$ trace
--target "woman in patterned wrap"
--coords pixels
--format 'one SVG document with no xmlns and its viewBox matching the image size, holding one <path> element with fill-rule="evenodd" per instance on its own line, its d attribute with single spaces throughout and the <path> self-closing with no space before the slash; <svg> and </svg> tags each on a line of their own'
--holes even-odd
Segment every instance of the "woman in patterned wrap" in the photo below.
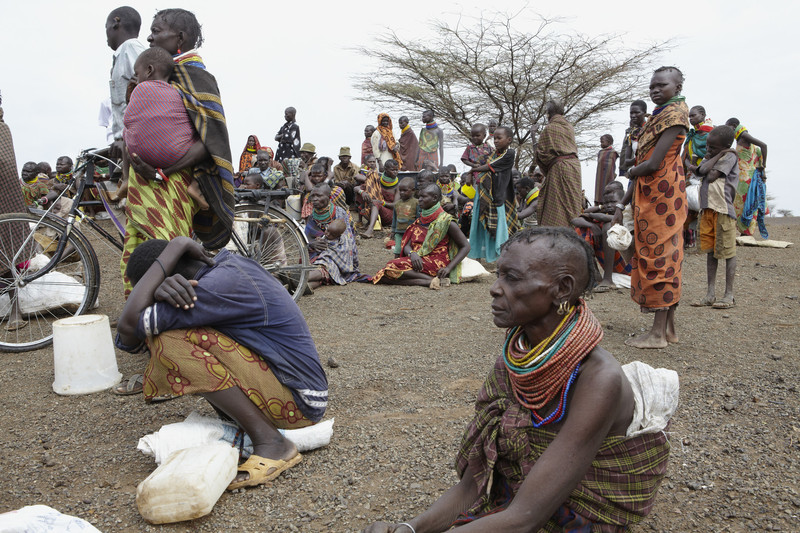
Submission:
<svg viewBox="0 0 800 533">
<path fill-rule="evenodd" d="M 177 163 L 166 169 L 156 169 L 144 162 L 135 154 L 130 154 L 130 167 L 126 234 L 121 265 L 126 297 L 131 291 L 130 281 L 125 277 L 126 265 L 132 251 L 141 243 L 154 238 L 169 240 L 179 236 L 197 236 L 208 249 L 224 247 L 230 237 L 233 203 L 233 173 L 228 135 L 216 80 L 207 70 L 196 50 L 203 42 L 200 25 L 192 13 L 182 9 L 166 9 L 155 14 L 148 39 L 152 47 L 160 47 L 172 54 L 176 65 L 170 82 L 181 94 L 188 113 L 200 138 Z M 197 181 L 211 209 L 200 212 L 198 205 L 186 192 L 193 178 Z"/>
<path fill-rule="evenodd" d="M 631 260 L 631 297 L 641 308 L 642 312 L 654 312 L 654 319 L 651 331 L 625 341 L 627 345 L 639 348 L 663 348 L 679 339 L 675 331 L 674 315 L 682 293 L 683 225 L 687 217 L 688 204 L 686 198 L 684 170 L 680 154 L 685 135 L 689 128 L 688 108 L 682 95 L 683 76 L 679 69 L 672 67 L 661 67 L 654 72 L 650 85 L 650 97 L 656 105 L 639 138 L 635 165 L 627 170 L 626 177 L 633 181 L 620 205 L 618 203 L 613 222 L 620 223 L 624 204 L 632 200 L 635 227 L 634 234 L 634 254 Z"/>
</svg>

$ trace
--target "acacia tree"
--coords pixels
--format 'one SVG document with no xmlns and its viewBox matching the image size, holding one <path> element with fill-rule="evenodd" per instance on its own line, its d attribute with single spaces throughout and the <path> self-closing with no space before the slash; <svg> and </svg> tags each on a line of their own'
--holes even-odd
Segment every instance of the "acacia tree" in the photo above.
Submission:
<svg viewBox="0 0 800 533">
<path fill-rule="evenodd" d="M 546 123 L 546 102 L 553 97 L 564 104 L 567 118 L 574 126 L 579 140 L 610 126 L 611 121 L 604 116 L 604 112 L 626 106 L 644 93 L 651 73 L 651 64 L 656 54 L 668 47 L 670 43 L 659 43 L 636 49 L 623 46 L 618 34 L 593 37 L 572 33 L 558 33 L 555 28 L 557 21 L 539 17 L 534 33 L 516 30 L 513 25 L 521 22 L 518 15 L 498 14 L 491 18 L 483 16 L 467 26 L 460 19 L 454 26 L 440 21 L 432 24 L 432 37 L 425 41 L 403 41 L 394 31 L 377 38 L 377 46 L 357 48 L 362 54 L 377 61 L 378 71 L 355 77 L 361 100 L 373 103 L 376 107 L 419 111 L 430 108 L 435 110 L 437 121 L 446 122 L 458 132 L 461 138 L 450 137 L 448 144 L 462 144 L 469 136 L 471 124 L 493 118 L 514 129 L 518 162 L 531 160 L 532 134 Z"/>
</svg>

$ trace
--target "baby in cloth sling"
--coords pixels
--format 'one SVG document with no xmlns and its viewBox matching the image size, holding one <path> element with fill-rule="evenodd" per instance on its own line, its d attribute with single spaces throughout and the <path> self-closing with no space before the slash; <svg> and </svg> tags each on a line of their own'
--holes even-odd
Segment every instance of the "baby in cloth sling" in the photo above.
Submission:
<svg viewBox="0 0 800 533">
<path fill-rule="evenodd" d="M 168 83 L 174 67 L 171 55 L 163 48 L 152 47 L 142 53 L 135 62 L 134 69 L 138 82 L 131 94 L 124 116 L 124 128 L 123 135 L 127 148 L 127 153 L 138 154 L 144 162 L 157 169 L 167 168 L 176 164 L 200 138 L 193 125 L 184 105 L 180 93 Z M 192 180 L 188 186 L 187 192 L 198 204 L 201 210 L 208 210 L 209 206 L 205 199 L 197 182 Z M 166 179 L 162 172 L 161 177 Z"/>
</svg>

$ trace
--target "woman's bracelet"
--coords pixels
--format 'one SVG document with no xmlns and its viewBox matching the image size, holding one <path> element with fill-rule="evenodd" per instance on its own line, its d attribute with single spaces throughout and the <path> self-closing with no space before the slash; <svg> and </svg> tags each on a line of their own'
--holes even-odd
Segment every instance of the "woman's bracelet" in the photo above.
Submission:
<svg viewBox="0 0 800 533">
<path fill-rule="evenodd" d="M 413 526 L 410 524 L 406 522 L 402 522 L 404 523 L 399 523 L 398 526 L 404 526 L 408 527 L 411 531 L 412 533 L 416 533 L 416 532 Z"/>
<path fill-rule="evenodd" d="M 168 276 L 165 269 L 163 265 L 157 257 L 155 260 L 155 261 L 160 267 L 163 273 L 164 277 L 165 280 Z"/>
</svg>

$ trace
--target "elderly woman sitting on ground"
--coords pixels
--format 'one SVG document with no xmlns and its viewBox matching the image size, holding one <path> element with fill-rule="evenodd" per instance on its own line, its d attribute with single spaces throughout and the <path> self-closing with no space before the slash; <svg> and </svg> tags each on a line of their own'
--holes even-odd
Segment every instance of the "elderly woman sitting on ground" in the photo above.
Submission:
<svg viewBox="0 0 800 533">
<path fill-rule="evenodd" d="M 497 280 L 490 290 L 495 326 L 508 329 L 506 342 L 478 397 L 474 416 L 463 436 L 456 463 L 460 481 L 417 517 L 399 524 L 375 523 L 365 529 L 365 533 L 426 533 L 447 531 L 456 525 L 458 532 L 621 531 L 642 520 L 652 507 L 656 492 L 665 473 L 670 446 L 664 429 L 677 405 L 678 379 L 675 371 L 657 370 L 637 362 L 621 367 L 613 356 L 599 346 L 604 331 L 581 296 L 595 284 L 592 249 L 572 231 L 563 228 L 541 227 L 518 232 L 505 243 L 497 264 Z"/>
<path fill-rule="evenodd" d="M 460 263 L 467 255 L 470 249 L 470 244 L 453 217 L 444 211 L 441 205 L 442 192 L 438 185 L 432 184 L 422 190 L 419 197 L 421 216 L 405 230 L 401 244 L 401 256 L 388 262 L 386 266 L 373 277 L 373 283 L 387 283 L 401 285 L 427 286 L 437 290 L 443 284 L 458 283 L 460 279 Z"/>
</svg>

